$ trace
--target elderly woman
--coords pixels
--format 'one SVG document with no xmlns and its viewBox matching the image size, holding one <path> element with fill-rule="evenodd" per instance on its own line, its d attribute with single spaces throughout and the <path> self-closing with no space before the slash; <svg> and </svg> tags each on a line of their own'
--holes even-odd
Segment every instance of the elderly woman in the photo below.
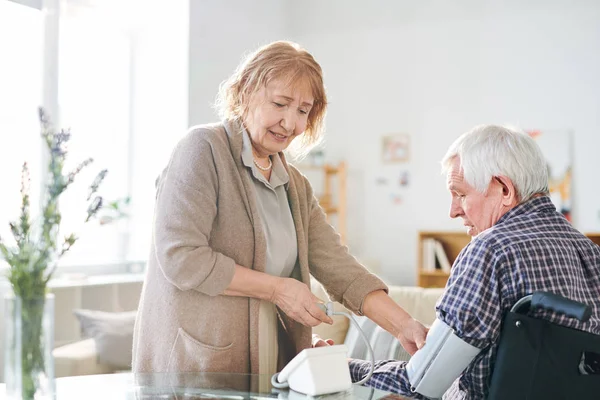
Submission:
<svg viewBox="0 0 600 400">
<path fill-rule="evenodd" d="M 357 314 L 366 315 L 397 337 L 411 354 L 424 343 L 426 330 L 388 297 L 386 285 L 357 262 L 340 242 L 340 237 L 328 223 L 307 179 L 287 161 L 283 152 L 293 143 L 305 151 L 319 141 L 327 105 L 321 67 L 308 52 L 294 43 L 276 42 L 259 49 L 244 61 L 231 78 L 222 85 L 218 101 L 224 122 L 194 127 L 177 145 L 158 183 L 152 248 L 134 332 L 133 367 L 134 372 L 199 372 L 203 371 L 271 374 L 279 370 L 301 350 L 311 346 L 311 327 L 331 320 L 316 304 L 321 301 L 311 293 L 309 285 L 310 274 L 322 283 L 332 297 Z"/>
</svg>

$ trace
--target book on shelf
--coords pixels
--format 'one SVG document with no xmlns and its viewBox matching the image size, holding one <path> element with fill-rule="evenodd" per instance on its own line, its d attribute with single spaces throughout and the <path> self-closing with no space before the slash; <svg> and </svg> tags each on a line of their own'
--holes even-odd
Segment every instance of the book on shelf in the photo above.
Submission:
<svg viewBox="0 0 600 400">
<path fill-rule="evenodd" d="M 427 238 L 422 240 L 422 247 L 423 255 L 422 253 L 423 267 L 422 265 L 424 271 L 431 272 L 435 270 L 435 263 L 433 247 L 433 239 Z"/>
<path fill-rule="evenodd" d="M 430 272 L 437 271 L 442 271 L 448 273 L 450 272 L 451 266 L 450 262 L 444 249 L 442 243 L 438 240 L 431 238 L 424 239 L 422 244 L 423 248 L 423 269 Z"/>
<path fill-rule="evenodd" d="M 449 273 L 450 273 L 451 265 L 446 253 L 441 242 L 437 240 L 434 240 L 435 244 L 435 253 L 436 259 L 438 262 L 442 271 Z"/>
</svg>

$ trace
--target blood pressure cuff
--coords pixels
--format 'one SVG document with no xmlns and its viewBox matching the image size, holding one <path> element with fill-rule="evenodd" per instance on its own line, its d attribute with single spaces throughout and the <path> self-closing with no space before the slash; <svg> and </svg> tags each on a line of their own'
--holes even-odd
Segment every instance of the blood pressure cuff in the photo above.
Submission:
<svg viewBox="0 0 600 400">
<path fill-rule="evenodd" d="M 454 331 L 441 320 L 436 319 L 428 333 L 425 346 L 416 353 L 407 364 L 406 369 L 412 390 L 424 396 L 436 399 L 441 397 L 461 374 L 481 350 L 467 343 L 456 335 Z"/>
</svg>

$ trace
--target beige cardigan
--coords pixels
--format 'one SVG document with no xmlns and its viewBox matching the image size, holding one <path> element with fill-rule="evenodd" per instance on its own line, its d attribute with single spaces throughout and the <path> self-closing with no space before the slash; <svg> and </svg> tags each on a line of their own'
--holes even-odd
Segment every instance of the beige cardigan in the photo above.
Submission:
<svg viewBox="0 0 600 400">
<path fill-rule="evenodd" d="M 258 373 L 258 321 L 259 299 L 221 295 L 231 282 L 235 263 L 262 272 L 265 267 L 266 246 L 251 180 L 242 161 L 242 131 L 235 122 L 194 127 L 178 144 L 158 183 L 152 246 L 134 331 L 133 372 L 200 372 L 204 371 Z M 309 285 L 309 273 L 322 283 L 332 298 L 359 314 L 364 297 L 375 289 L 388 289 L 382 281 L 362 267 L 340 242 L 340 237 L 328 223 L 306 178 L 296 169 L 285 162 L 285 157 L 280 155 L 290 177 L 287 192 L 298 239 L 298 260 L 292 276 Z M 311 329 L 293 321 L 280 311 L 279 328 L 279 369 L 311 342 Z"/>
</svg>

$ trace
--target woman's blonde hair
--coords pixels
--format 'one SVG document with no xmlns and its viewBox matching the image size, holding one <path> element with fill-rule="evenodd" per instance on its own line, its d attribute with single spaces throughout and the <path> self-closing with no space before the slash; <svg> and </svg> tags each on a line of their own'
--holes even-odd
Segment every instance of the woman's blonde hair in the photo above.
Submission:
<svg viewBox="0 0 600 400">
<path fill-rule="evenodd" d="M 295 43 L 287 41 L 277 41 L 264 46 L 247 56 L 238 67 L 232 76 L 221 84 L 215 105 L 221 118 L 241 121 L 247 112 L 251 96 L 260 90 L 273 80 L 281 80 L 289 86 L 297 86 L 307 84 L 311 89 L 314 102 L 308 116 L 306 131 L 294 141 L 294 152 L 297 157 L 305 155 L 322 140 L 327 103 L 322 71 L 320 66 L 310 53 Z"/>
</svg>

